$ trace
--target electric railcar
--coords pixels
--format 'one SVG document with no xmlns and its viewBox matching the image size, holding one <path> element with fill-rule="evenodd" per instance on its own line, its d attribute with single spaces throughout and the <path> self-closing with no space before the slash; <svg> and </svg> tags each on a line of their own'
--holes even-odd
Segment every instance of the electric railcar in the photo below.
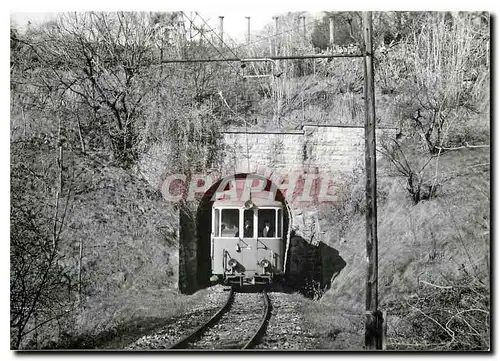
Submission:
<svg viewBox="0 0 500 361">
<path fill-rule="evenodd" d="M 229 285 L 263 285 L 272 283 L 275 277 L 283 274 L 285 245 L 283 231 L 283 204 L 278 201 L 259 198 L 251 199 L 244 201 L 221 198 L 214 201 L 212 211 L 211 256 L 212 266 L 212 274 L 211 281 L 215 282 L 220 281 Z"/>
</svg>

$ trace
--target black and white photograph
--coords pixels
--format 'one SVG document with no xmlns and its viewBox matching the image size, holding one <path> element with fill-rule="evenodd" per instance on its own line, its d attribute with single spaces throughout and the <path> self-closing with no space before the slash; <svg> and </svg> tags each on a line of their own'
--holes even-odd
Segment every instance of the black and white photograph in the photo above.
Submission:
<svg viewBox="0 0 500 361">
<path fill-rule="evenodd" d="M 359 353 L 382 352 L 491 352 L 492 323 L 491 152 L 492 122 L 490 45 L 492 13 L 484 11 L 339 11 L 340 4 L 326 3 L 321 11 L 302 1 L 300 10 L 226 7 L 191 9 L 177 1 L 177 10 L 99 10 L 30 12 L 10 11 L 10 221 L 10 351 L 17 355 L 41 351 L 194 352 L 277 352 L 318 351 Z"/>
</svg>

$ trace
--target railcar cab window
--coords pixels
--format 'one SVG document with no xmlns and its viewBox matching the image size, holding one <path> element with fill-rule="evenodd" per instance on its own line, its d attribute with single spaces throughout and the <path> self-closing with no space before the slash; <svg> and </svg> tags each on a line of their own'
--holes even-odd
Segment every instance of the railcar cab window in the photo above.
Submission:
<svg viewBox="0 0 500 361">
<path fill-rule="evenodd" d="M 220 210 L 218 209 L 214 209 L 214 236 L 216 237 L 220 237 Z"/>
<path fill-rule="evenodd" d="M 258 214 L 258 227 L 259 231 L 258 236 L 265 238 L 271 238 L 278 237 L 276 231 L 276 227 L 277 209 L 259 209 Z"/>
<path fill-rule="evenodd" d="M 254 211 L 252 210 L 245 210 L 244 212 L 243 235 L 244 238 L 253 238 L 254 236 Z"/>
<path fill-rule="evenodd" d="M 220 227 L 221 231 L 220 236 L 223 237 L 237 237 L 239 230 L 239 209 L 221 209 L 221 223 Z"/>
<path fill-rule="evenodd" d="M 278 224 L 276 230 L 277 230 L 277 234 L 276 237 L 282 237 L 282 225 L 283 213 L 281 209 L 278 209 L 277 214 L 277 220 Z"/>
</svg>

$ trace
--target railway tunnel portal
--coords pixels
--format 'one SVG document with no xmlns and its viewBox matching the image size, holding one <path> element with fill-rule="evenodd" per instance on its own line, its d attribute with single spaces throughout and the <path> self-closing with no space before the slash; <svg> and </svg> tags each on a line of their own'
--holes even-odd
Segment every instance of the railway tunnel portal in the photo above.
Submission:
<svg viewBox="0 0 500 361">
<path fill-rule="evenodd" d="M 328 288 L 335 277 L 346 264 L 334 247 L 339 236 L 323 225 L 322 212 L 336 201 L 335 186 L 338 180 L 364 167 L 364 126 L 332 125 L 304 125 L 300 129 L 289 131 L 248 131 L 235 129 L 222 132 L 220 148 L 221 154 L 221 166 L 218 173 L 223 177 L 246 174 L 258 175 L 277 185 L 287 202 L 287 225 L 289 229 L 287 267 L 291 282 L 301 284 L 307 279 L 316 281 L 320 288 Z M 208 189 L 206 194 L 196 205 L 195 218 L 180 211 L 178 288 L 184 293 L 190 293 L 207 286 L 210 275 L 210 223 L 207 219 L 208 196 L 213 190 Z M 396 128 L 379 128 L 377 132 L 377 138 L 393 138 L 396 134 Z"/>
</svg>

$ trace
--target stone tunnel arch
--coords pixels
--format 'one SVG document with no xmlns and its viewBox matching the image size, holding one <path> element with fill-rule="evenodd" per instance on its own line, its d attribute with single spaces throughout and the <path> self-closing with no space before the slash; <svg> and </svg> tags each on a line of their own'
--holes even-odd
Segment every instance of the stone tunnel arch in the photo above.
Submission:
<svg viewBox="0 0 500 361">
<path fill-rule="evenodd" d="M 226 177 L 213 184 L 204 194 L 198 204 L 194 219 L 184 212 L 180 212 L 179 276 L 179 288 L 181 292 L 189 294 L 206 287 L 210 284 L 209 280 L 211 273 L 211 214 L 213 202 L 212 197 Z M 245 179 L 248 175 L 266 181 L 265 191 L 270 191 L 272 186 L 276 191 L 275 200 L 282 202 L 284 206 L 283 211 L 283 233 L 286 242 L 290 234 L 289 229 L 291 216 L 287 202 L 283 193 L 279 190 L 278 186 L 269 179 L 262 175 L 251 173 L 240 173 L 230 176 L 236 179 Z M 225 190 L 229 189 L 227 184 Z M 287 246 L 285 252 L 289 249 Z"/>
</svg>

